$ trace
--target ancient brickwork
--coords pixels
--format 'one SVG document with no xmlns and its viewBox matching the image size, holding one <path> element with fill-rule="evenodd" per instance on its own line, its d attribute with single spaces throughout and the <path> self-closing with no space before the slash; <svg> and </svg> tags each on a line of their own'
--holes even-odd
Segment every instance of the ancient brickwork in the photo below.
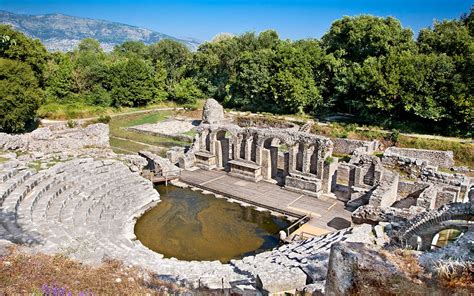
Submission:
<svg viewBox="0 0 474 296">
<path fill-rule="evenodd" d="M 393 147 L 388 147 L 384 153 L 384 157 L 395 157 L 400 159 L 405 158 L 411 158 L 415 159 L 426 160 L 429 165 L 438 166 L 448 168 L 454 165 L 453 151 L 428 150 L 420 149 L 403 148 Z"/>
<path fill-rule="evenodd" d="M 0 149 L 9 150 L 16 150 L 24 152 L 40 152 L 44 154 L 62 152 L 65 150 L 70 150 L 88 148 L 109 148 L 109 127 L 105 124 L 99 123 L 85 127 L 69 128 L 56 130 L 52 130 L 48 128 L 40 128 L 30 133 L 19 135 L 13 135 L 0 133 Z"/>
<path fill-rule="evenodd" d="M 232 175 L 257 182 L 262 179 L 280 182 L 279 178 L 284 178 L 286 187 L 291 190 L 299 191 L 311 195 L 317 196 L 323 192 L 329 192 L 331 188 L 331 183 L 326 180 L 323 187 L 322 180 L 325 176 L 331 179 L 335 172 L 335 166 L 325 166 L 325 160 L 332 154 L 332 142 L 327 138 L 302 132 L 284 130 L 272 128 L 243 128 L 236 125 L 226 124 L 228 125 L 202 124 L 197 128 L 198 134 L 192 148 L 192 153 L 195 159 L 195 165 L 203 169 L 224 168 Z M 324 174 L 325 167 L 332 172 Z M 278 151 L 284 147 L 288 151 Z M 278 177 L 278 171 L 282 171 L 282 175 Z"/>
<path fill-rule="evenodd" d="M 334 138 L 332 140 L 334 144 L 334 148 L 333 152 L 340 154 L 351 154 L 358 149 L 362 148 L 363 153 L 371 154 L 378 150 L 380 144 L 377 140 L 371 141 L 356 140 L 344 138 Z"/>
</svg>

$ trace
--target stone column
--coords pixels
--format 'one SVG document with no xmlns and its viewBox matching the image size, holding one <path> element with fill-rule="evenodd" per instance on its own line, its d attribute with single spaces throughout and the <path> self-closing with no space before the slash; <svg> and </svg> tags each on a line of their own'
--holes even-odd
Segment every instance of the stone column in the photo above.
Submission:
<svg viewBox="0 0 474 296">
<path fill-rule="evenodd" d="M 295 172 L 296 172 L 296 162 L 297 156 L 298 144 L 292 145 L 294 146 L 289 147 L 288 166 L 288 172 L 290 175 Z"/>
<path fill-rule="evenodd" d="M 332 162 L 324 165 L 324 169 L 322 183 L 322 187 L 323 193 L 330 193 L 333 188 L 333 183 L 335 183 L 336 179 L 336 173 L 338 165 L 338 159 L 334 158 Z"/>
<path fill-rule="evenodd" d="M 201 134 L 201 144 L 200 146 L 201 150 L 206 151 L 207 151 L 207 135 L 209 134 L 209 130 L 203 130 Z"/>
<path fill-rule="evenodd" d="M 279 159 L 278 151 L 278 147 L 270 146 L 269 153 L 270 151 L 270 160 L 271 176 L 272 178 L 276 177 L 278 169 L 278 157 Z"/>
<path fill-rule="evenodd" d="M 323 157 L 321 149 L 318 149 L 317 152 L 317 162 L 316 169 L 317 167 L 316 176 L 318 179 L 322 179 L 323 175 L 324 165 L 324 157 Z"/>
<path fill-rule="evenodd" d="M 313 146 L 308 147 L 307 145 L 304 145 L 303 156 L 303 167 L 302 165 L 303 170 L 301 170 L 305 173 L 310 173 L 311 162 L 311 158 L 313 154 L 315 147 Z"/>
<path fill-rule="evenodd" d="M 234 137 L 234 143 L 233 156 L 232 158 L 236 160 L 240 159 L 240 154 L 242 142 L 242 135 L 238 135 Z"/>
<path fill-rule="evenodd" d="M 269 150 L 264 148 L 260 148 L 261 152 L 261 164 L 262 175 L 265 180 L 270 180 L 271 178 L 271 171 L 270 167 L 271 157 L 270 152 Z"/>
<path fill-rule="evenodd" d="M 421 239 L 421 245 L 419 249 L 421 251 L 427 251 L 431 250 L 431 247 L 433 239 L 436 234 L 428 233 L 430 234 L 420 235 Z"/>
<path fill-rule="evenodd" d="M 215 141 L 213 147 L 214 145 L 214 153 L 212 154 L 216 155 L 216 164 L 217 168 L 223 168 L 223 162 L 222 145 L 221 141 Z"/>
<path fill-rule="evenodd" d="M 250 161 L 251 161 L 252 148 L 253 138 L 254 137 L 248 137 L 245 141 L 245 160 Z"/>
<path fill-rule="evenodd" d="M 216 142 L 220 142 L 216 140 L 216 134 L 215 132 L 211 132 L 210 134 L 209 132 L 209 152 L 214 155 L 216 155 Z"/>
</svg>

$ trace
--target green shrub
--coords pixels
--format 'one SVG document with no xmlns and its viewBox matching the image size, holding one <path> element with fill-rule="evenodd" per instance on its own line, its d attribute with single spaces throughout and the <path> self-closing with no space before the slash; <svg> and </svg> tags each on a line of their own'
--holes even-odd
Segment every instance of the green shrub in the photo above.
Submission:
<svg viewBox="0 0 474 296">
<path fill-rule="evenodd" d="M 98 123 L 103 123 L 108 124 L 110 122 L 111 118 L 109 115 L 102 115 L 98 117 L 97 120 Z"/>
<path fill-rule="evenodd" d="M 327 165 L 331 164 L 334 160 L 333 157 L 329 157 L 331 156 L 327 157 L 326 157 L 324 161 L 325 164 Z"/>
<path fill-rule="evenodd" d="M 67 121 L 67 126 L 70 128 L 74 128 L 78 126 L 78 125 L 77 121 L 71 119 Z"/>
<path fill-rule="evenodd" d="M 400 135 L 400 131 L 396 129 L 393 129 L 391 133 L 388 138 L 388 140 L 390 140 L 393 144 L 397 144 L 399 141 Z"/>
</svg>

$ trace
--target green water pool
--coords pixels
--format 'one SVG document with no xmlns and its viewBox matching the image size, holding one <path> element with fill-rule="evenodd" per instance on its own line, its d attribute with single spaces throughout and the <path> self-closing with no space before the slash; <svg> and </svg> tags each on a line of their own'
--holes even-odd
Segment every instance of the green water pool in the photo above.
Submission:
<svg viewBox="0 0 474 296">
<path fill-rule="evenodd" d="M 171 186 L 160 185 L 155 188 L 159 191 L 162 200 L 158 205 L 147 212 L 139 218 L 135 226 L 135 233 L 141 243 L 152 250 L 162 254 L 168 258 L 172 257 L 182 260 L 219 260 L 225 263 L 232 259 L 240 258 L 274 248 L 279 244 L 278 232 L 290 225 L 290 220 L 272 215 L 267 211 L 259 211 L 252 207 L 246 207 L 193 190 Z"/>
</svg>

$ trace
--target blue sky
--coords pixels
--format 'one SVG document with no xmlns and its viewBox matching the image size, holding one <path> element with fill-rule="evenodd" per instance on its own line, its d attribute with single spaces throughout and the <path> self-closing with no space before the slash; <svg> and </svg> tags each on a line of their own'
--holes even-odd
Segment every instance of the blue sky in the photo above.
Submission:
<svg viewBox="0 0 474 296">
<path fill-rule="evenodd" d="M 179 37 L 192 37 L 202 40 L 208 40 L 220 32 L 241 33 L 247 31 L 261 31 L 267 29 L 276 29 L 283 38 L 298 39 L 311 37 L 320 38 L 328 29 L 333 21 L 347 15 L 370 14 L 380 16 L 393 16 L 399 19 L 403 26 L 411 28 L 416 34 L 420 28 L 431 25 L 434 19 L 438 20 L 456 18 L 469 11 L 472 1 L 460 0 L 431 1 L 407 0 L 321 0 L 267 1 L 258 0 L 250 1 L 171 1 L 144 1 L 140 0 L 98 1 L 40 0 L 0 0 L 0 9 L 20 13 L 30 14 L 61 13 L 70 15 L 114 21 L 147 28 Z"/>
</svg>

